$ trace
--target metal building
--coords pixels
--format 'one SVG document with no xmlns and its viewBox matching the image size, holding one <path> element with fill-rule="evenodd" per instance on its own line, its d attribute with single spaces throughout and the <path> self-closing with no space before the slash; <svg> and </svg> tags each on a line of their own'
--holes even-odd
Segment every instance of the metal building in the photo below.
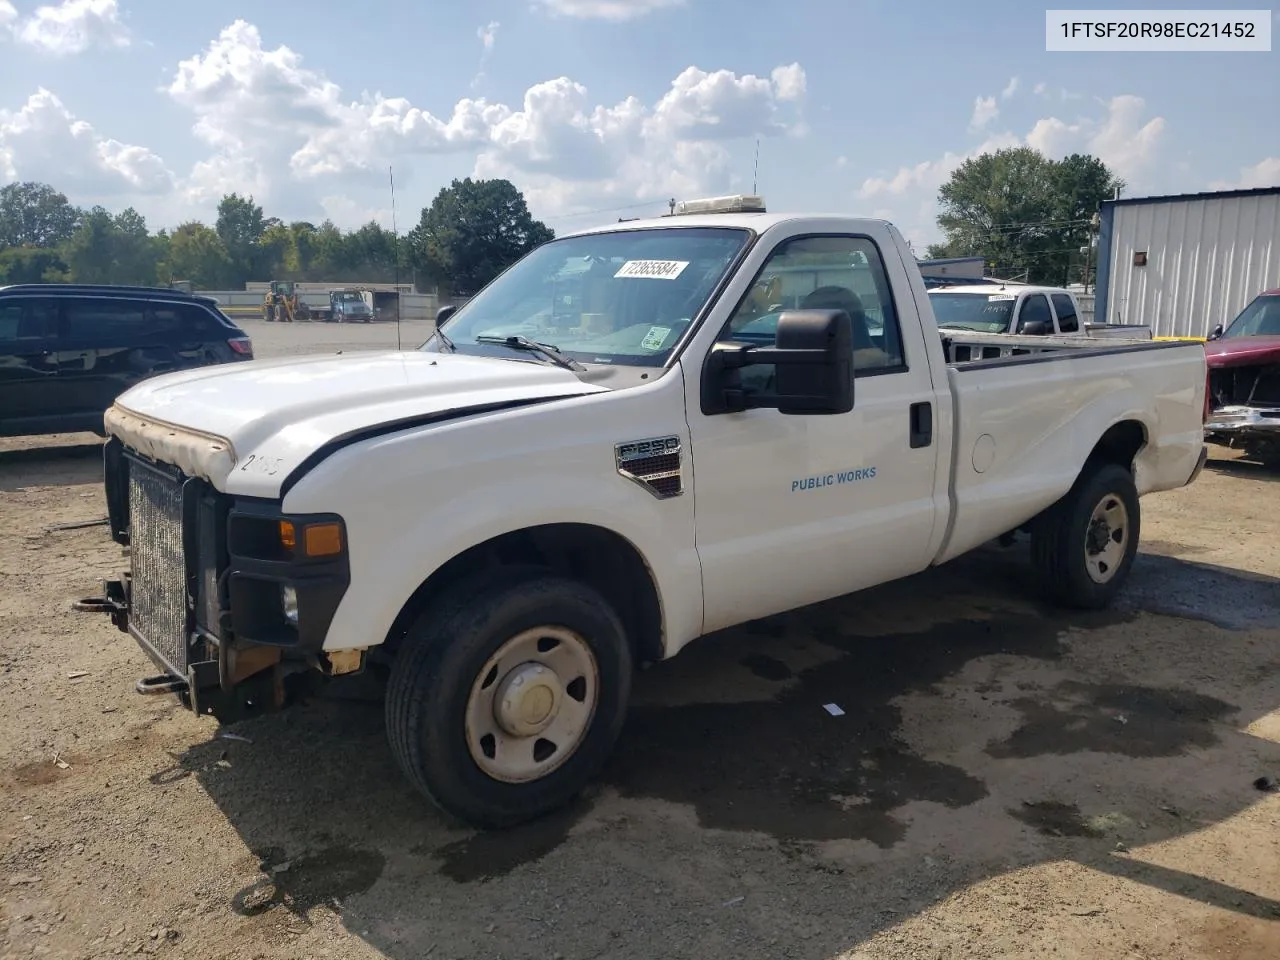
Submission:
<svg viewBox="0 0 1280 960">
<path fill-rule="evenodd" d="M 1280 286 L 1280 186 L 1255 189 L 1109 200 L 1102 202 L 1098 240 L 1096 322 L 1150 324 L 1154 335 L 1204 337 L 1218 324 L 1230 321 L 1259 291 Z"/>
</svg>

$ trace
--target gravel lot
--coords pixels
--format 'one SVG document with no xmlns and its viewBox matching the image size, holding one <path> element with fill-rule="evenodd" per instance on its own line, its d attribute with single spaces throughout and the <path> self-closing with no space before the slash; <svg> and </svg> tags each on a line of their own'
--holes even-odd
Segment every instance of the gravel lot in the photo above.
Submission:
<svg viewBox="0 0 1280 960">
<path fill-rule="evenodd" d="M 70 609 L 122 562 L 102 527 L 51 531 L 53 525 L 103 517 L 99 446 L 90 436 L 0 442 L 0 957 L 381 958 L 907 958 L 1015 957 L 1273 960 L 1280 956 L 1280 794 L 1259 792 L 1254 779 L 1280 776 L 1280 479 L 1218 451 L 1196 486 L 1144 500 L 1144 547 L 1122 606 L 1104 615 L 1066 616 L 1027 600 L 1022 548 L 986 550 L 923 576 L 719 634 L 642 674 L 624 739 L 600 783 L 577 809 L 506 834 L 476 835 L 440 820 L 400 779 L 384 743 L 379 703 L 337 695 L 235 727 L 230 740 L 168 699 L 132 693 L 150 662 L 103 618 Z M 395 327 L 244 322 L 261 356 L 395 345 Z M 429 324 L 404 325 L 406 347 L 426 339 Z"/>
</svg>

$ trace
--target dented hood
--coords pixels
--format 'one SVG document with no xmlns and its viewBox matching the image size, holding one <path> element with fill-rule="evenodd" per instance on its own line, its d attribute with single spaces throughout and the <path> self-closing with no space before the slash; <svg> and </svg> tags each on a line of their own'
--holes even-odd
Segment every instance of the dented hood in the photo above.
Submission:
<svg viewBox="0 0 1280 960">
<path fill-rule="evenodd" d="M 1243 337 L 1227 338 L 1205 342 L 1206 360 L 1210 368 L 1218 368 L 1248 365 L 1280 363 L 1280 335 L 1260 335 Z"/>
<path fill-rule="evenodd" d="M 203 477 L 223 492 L 275 498 L 288 475 L 310 455 L 338 440 L 382 428 L 387 429 L 534 401 L 603 392 L 606 388 L 582 382 L 569 369 L 519 360 L 409 351 L 316 356 L 211 366 L 151 378 L 122 394 L 104 418 L 109 433 L 150 458 L 179 466 L 188 475 Z"/>
</svg>

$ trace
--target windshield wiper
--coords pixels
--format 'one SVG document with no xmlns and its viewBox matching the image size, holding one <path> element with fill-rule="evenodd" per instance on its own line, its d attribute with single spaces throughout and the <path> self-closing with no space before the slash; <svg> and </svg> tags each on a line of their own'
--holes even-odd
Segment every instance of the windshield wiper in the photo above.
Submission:
<svg viewBox="0 0 1280 960">
<path fill-rule="evenodd" d="M 441 328 L 437 327 L 435 333 L 443 346 L 447 348 L 449 352 L 456 353 L 457 348 L 453 341 L 445 334 Z"/>
<path fill-rule="evenodd" d="M 501 344 L 512 349 L 541 354 L 557 365 L 575 371 L 581 371 L 587 369 L 576 361 L 560 352 L 556 346 L 531 340 L 525 337 L 516 335 L 508 336 L 480 335 L 475 338 L 476 343 L 484 343 Z"/>
</svg>

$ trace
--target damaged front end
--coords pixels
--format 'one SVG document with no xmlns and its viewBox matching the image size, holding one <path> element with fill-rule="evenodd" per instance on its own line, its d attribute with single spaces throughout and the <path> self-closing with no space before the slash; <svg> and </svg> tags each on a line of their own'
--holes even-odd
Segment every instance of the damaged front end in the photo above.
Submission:
<svg viewBox="0 0 1280 960">
<path fill-rule="evenodd" d="M 179 468 L 152 460 L 113 437 L 105 447 L 105 486 L 111 536 L 129 551 L 129 569 L 104 585 L 103 597 L 81 603 L 81 608 L 109 613 L 114 624 L 133 637 L 161 672 L 138 681 L 138 693 L 178 695 L 186 707 L 228 723 L 285 706 L 294 695 L 312 690 L 327 675 L 358 672 L 364 666 L 360 651 L 324 652 L 322 643 L 350 579 L 345 530 L 340 517 L 285 515 L 278 502 L 226 496 L 202 479 L 185 475 Z"/>
<path fill-rule="evenodd" d="M 1231 366 L 1210 370 L 1209 386 L 1211 411 L 1205 426 L 1206 439 L 1231 447 L 1242 449 L 1248 454 L 1269 461 L 1280 459 L 1280 363 Z"/>
</svg>

